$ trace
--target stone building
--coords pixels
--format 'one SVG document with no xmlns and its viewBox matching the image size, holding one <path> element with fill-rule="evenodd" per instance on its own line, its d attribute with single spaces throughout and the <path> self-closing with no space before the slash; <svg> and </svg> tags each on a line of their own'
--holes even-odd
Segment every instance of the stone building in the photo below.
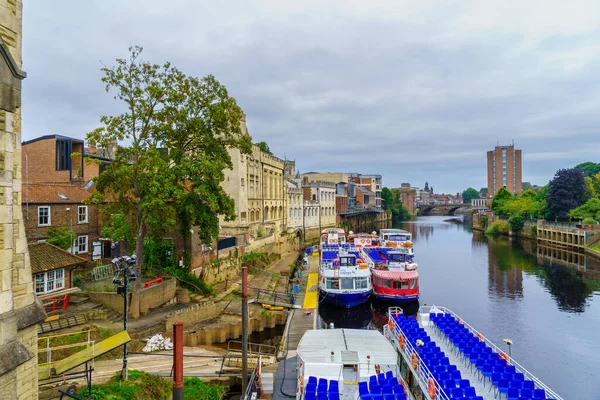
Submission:
<svg viewBox="0 0 600 400">
<path fill-rule="evenodd" d="M 21 158 L 21 81 L 27 76 L 21 69 L 22 2 L 18 0 L 0 0 L 0 256 L 0 361 L 0 396 L 4 398 L 30 400 L 38 398 L 37 343 L 38 322 L 46 317 L 41 303 L 35 296 L 29 255 L 23 220 L 21 182 L 22 167 Z"/>
<path fill-rule="evenodd" d="M 286 229 L 285 217 L 286 201 L 286 186 L 284 182 L 284 161 L 274 156 L 261 151 L 258 146 L 253 145 L 251 154 L 241 154 L 239 150 L 233 148 L 229 152 L 234 168 L 225 170 L 224 190 L 235 200 L 235 207 L 236 219 L 232 221 L 220 220 L 220 236 L 227 235 L 236 236 L 243 235 L 245 242 L 248 243 L 255 239 L 278 234 Z M 245 119 L 241 123 L 243 133 L 248 134 Z"/>
</svg>

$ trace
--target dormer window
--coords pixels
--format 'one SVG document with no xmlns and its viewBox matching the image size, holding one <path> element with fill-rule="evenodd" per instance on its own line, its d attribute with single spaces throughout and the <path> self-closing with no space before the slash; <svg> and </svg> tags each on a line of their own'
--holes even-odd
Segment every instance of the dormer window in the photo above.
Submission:
<svg viewBox="0 0 600 400">
<path fill-rule="evenodd" d="M 70 170 L 71 161 L 70 156 L 71 150 L 69 144 L 70 144 L 68 140 L 56 140 L 56 170 Z"/>
</svg>

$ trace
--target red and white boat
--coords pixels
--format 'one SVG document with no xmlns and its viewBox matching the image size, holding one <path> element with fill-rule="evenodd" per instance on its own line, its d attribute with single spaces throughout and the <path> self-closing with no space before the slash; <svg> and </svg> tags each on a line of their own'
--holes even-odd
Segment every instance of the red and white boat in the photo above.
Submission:
<svg viewBox="0 0 600 400">
<path fill-rule="evenodd" d="M 374 247 L 369 248 L 363 248 L 361 251 L 363 257 L 371 268 L 372 275 L 373 295 L 377 298 L 397 304 L 403 304 L 411 302 L 419 298 L 418 265 L 414 263 L 412 254 L 407 254 L 404 248 Z"/>
</svg>

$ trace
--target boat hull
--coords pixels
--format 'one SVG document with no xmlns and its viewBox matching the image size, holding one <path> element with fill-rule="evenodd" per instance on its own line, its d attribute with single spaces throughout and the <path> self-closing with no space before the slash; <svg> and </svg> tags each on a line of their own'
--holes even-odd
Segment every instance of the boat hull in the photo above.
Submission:
<svg viewBox="0 0 600 400">
<path fill-rule="evenodd" d="M 320 289 L 320 295 L 323 301 L 327 303 L 335 305 L 341 307 L 349 308 L 365 303 L 369 299 L 370 295 L 370 291 L 361 292 L 345 293 L 338 293 L 325 291 L 322 289 Z"/>
<path fill-rule="evenodd" d="M 399 304 L 404 304 L 412 302 L 419 299 L 419 294 L 411 295 L 390 295 L 375 293 L 373 293 L 374 297 L 380 300 L 382 300 L 388 303 Z"/>
</svg>

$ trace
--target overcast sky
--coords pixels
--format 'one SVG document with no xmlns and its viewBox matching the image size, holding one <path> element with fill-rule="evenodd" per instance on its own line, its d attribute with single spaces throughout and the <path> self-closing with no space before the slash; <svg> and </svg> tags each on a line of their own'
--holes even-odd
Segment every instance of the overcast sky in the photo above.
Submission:
<svg viewBox="0 0 600 400">
<path fill-rule="evenodd" d="M 403 181 L 422 187 L 427 179 L 437 192 L 455 193 L 469 187 L 486 187 L 486 153 L 497 143 L 508 144 L 513 140 L 523 151 L 523 180 L 545 185 L 558 169 L 586 161 L 600 162 L 600 1 L 586 1 L 397 1 L 199 1 L 27 0 L 24 5 L 23 68 L 29 74 L 23 85 L 23 141 L 51 133 L 80 138 L 99 125 L 100 115 L 121 110 L 100 82 L 102 63 L 113 65 L 115 57 L 126 57 L 129 45 L 144 45 L 144 59 L 158 63 L 170 61 L 189 75 L 214 75 L 225 85 L 247 114 L 249 130 L 255 141 L 266 141 L 277 156 L 295 160 L 300 171 L 347 171 L 383 174 L 384 186 L 396 187 Z"/>
</svg>

